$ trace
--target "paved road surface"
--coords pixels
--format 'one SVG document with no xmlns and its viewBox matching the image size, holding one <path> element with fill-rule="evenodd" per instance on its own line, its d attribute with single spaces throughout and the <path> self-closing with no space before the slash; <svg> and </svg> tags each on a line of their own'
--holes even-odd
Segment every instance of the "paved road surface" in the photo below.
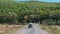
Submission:
<svg viewBox="0 0 60 34">
<path fill-rule="evenodd" d="M 33 24 L 33 27 L 31 28 L 26 28 L 22 30 L 20 30 L 14 34 L 50 34 L 48 32 L 42 29 L 40 29 L 42 28 L 37 25 L 39 24 Z"/>
</svg>

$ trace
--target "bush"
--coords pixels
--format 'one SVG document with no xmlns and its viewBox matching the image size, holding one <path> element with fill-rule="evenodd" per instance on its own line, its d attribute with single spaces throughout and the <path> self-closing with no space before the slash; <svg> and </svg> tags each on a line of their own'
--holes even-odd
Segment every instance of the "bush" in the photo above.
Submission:
<svg viewBox="0 0 60 34">
<path fill-rule="evenodd" d="M 48 22 L 48 25 L 55 25 L 56 23 L 56 22 L 52 20 Z"/>
<path fill-rule="evenodd" d="M 57 20 L 59 21 L 55 24 L 60 25 L 60 20 Z"/>
</svg>

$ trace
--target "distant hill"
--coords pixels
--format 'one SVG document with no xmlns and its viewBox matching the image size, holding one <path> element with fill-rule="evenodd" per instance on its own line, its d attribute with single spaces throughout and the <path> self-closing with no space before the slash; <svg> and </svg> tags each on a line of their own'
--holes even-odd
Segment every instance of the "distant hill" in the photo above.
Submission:
<svg viewBox="0 0 60 34">
<path fill-rule="evenodd" d="M 57 15 L 60 15 L 60 3 L 53 3 L 43 2 L 33 1 L 23 2 L 19 2 L 8 0 L 2 0 L 4 1 L 0 0 L 0 23 L 10 23 L 8 22 L 13 23 L 18 22 L 22 23 L 26 22 L 30 22 L 30 21 L 34 22 L 37 21 L 35 22 L 46 19 L 51 19 L 55 21 L 56 20 L 57 22 L 57 18 L 58 20 L 60 16 Z"/>
</svg>

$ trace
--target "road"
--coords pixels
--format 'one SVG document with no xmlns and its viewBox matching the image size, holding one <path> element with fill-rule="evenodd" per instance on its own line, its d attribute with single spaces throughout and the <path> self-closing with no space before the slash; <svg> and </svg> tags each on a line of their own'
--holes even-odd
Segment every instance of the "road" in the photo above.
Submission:
<svg viewBox="0 0 60 34">
<path fill-rule="evenodd" d="M 37 25 L 39 24 L 33 24 L 33 27 L 31 28 L 26 28 L 28 27 L 24 28 L 26 29 L 20 30 L 14 34 L 50 34 L 48 32 L 42 29 L 40 29 L 42 28 Z"/>
</svg>

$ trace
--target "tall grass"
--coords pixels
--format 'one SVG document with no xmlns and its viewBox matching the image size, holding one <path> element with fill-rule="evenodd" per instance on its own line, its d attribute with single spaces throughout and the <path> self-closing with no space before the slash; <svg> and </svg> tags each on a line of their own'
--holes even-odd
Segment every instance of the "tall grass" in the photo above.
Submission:
<svg viewBox="0 0 60 34">
<path fill-rule="evenodd" d="M 56 26 L 50 26 L 44 25 L 40 25 L 42 28 L 43 29 L 47 30 L 50 34 L 60 34 L 60 27 Z"/>
<path fill-rule="evenodd" d="M 6 34 L 4 33 L 9 34 L 11 34 L 19 29 L 23 28 L 22 27 L 22 25 L 0 25 L 0 34 Z"/>
</svg>

